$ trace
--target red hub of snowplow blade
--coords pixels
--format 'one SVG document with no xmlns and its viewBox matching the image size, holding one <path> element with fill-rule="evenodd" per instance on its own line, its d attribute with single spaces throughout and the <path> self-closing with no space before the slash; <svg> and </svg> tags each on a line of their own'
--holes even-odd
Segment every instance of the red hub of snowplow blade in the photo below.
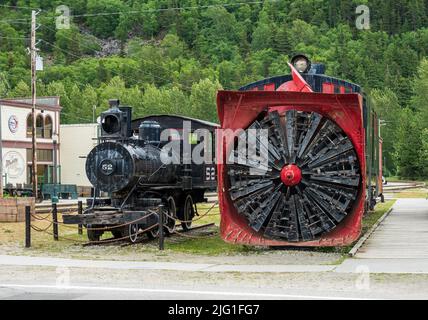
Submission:
<svg viewBox="0 0 428 320">
<path fill-rule="evenodd" d="M 302 173 L 300 169 L 297 165 L 291 164 L 293 165 L 288 165 L 282 168 L 280 176 L 282 181 L 286 186 L 295 186 L 299 184 L 301 182 L 302 178 Z"/>
<path fill-rule="evenodd" d="M 217 136 L 217 155 L 220 159 L 218 166 L 218 185 L 221 216 L 221 236 L 227 242 L 239 244 L 269 246 L 343 246 L 351 244 L 359 237 L 361 230 L 361 222 L 364 211 L 366 188 L 365 142 L 362 114 L 362 97 L 358 94 L 330 94 L 303 92 L 255 91 L 240 92 L 234 91 L 219 91 L 217 99 L 218 111 L 222 129 L 228 129 L 235 130 L 248 128 L 259 115 L 264 112 L 284 112 L 288 110 L 295 110 L 305 112 L 315 112 L 333 121 L 346 133 L 353 145 L 360 165 L 361 179 L 357 197 L 351 210 L 340 224 L 331 231 L 314 240 L 293 242 L 266 238 L 263 233 L 257 232 L 248 225 L 248 221 L 237 211 L 229 193 L 229 184 L 226 158 L 233 146 L 227 143 L 227 138 L 221 138 L 221 132 Z M 281 172 L 281 179 L 285 186 L 292 186 L 300 182 L 301 178 L 300 168 L 291 164 L 291 166 L 285 166 Z"/>
</svg>

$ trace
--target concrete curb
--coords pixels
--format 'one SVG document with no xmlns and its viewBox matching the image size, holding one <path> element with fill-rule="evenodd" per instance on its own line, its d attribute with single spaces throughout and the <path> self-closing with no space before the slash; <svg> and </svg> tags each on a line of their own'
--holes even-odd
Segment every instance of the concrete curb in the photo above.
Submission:
<svg viewBox="0 0 428 320">
<path fill-rule="evenodd" d="M 350 257 L 354 257 L 358 251 L 378 227 L 386 218 L 391 212 L 392 212 L 393 208 L 392 206 L 388 211 L 383 214 L 369 230 L 369 231 L 365 233 L 360 239 L 349 252 L 348 254 Z"/>
</svg>

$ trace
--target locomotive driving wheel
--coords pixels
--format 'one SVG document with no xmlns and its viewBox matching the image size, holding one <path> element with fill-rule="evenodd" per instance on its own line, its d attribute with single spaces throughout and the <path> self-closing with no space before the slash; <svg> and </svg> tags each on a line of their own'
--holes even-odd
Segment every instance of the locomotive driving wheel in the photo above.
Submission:
<svg viewBox="0 0 428 320">
<path fill-rule="evenodd" d="M 357 155 L 351 140 L 335 122 L 315 112 L 305 112 L 294 110 L 289 110 L 282 113 L 275 111 L 253 122 L 237 141 L 245 141 L 246 150 L 254 149 L 254 142 L 251 147 L 247 141 L 255 141 L 256 156 L 265 155 L 265 161 L 257 161 L 242 156 L 242 150 L 236 144 L 230 154 L 233 164 L 228 164 L 229 188 L 229 195 L 238 213 L 246 218 L 248 225 L 255 231 L 262 234 L 265 238 L 292 242 L 311 241 L 332 230 L 341 223 L 352 209 L 357 197 L 360 186 L 360 167 Z M 248 139 L 254 132 L 256 132 L 256 139 Z"/>
<path fill-rule="evenodd" d="M 157 225 L 156 227 L 155 227 L 151 229 L 146 232 L 147 237 L 152 240 L 158 237 L 159 235 L 159 229 Z"/>
<path fill-rule="evenodd" d="M 138 241 L 139 235 L 139 230 L 140 228 L 138 224 L 129 224 L 122 227 L 118 228 L 114 232 L 112 229 L 112 232 L 114 236 L 114 238 L 119 239 L 123 238 L 123 240 L 127 240 L 132 243 L 136 243 Z"/>
<path fill-rule="evenodd" d="M 192 220 L 195 214 L 194 204 L 193 199 L 191 195 L 187 195 L 184 202 L 184 206 L 181 209 L 181 213 L 180 217 L 182 217 L 181 225 L 184 231 L 188 231 L 190 229 L 192 222 Z"/>
<path fill-rule="evenodd" d="M 165 230 L 167 235 L 169 235 L 175 232 L 176 226 L 177 214 L 177 210 L 176 203 L 173 196 L 169 196 L 167 200 L 166 212 L 164 221 L 165 225 L 164 230 Z"/>
<path fill-rule="evenodd" d="M 139 235 L 139 229 L 140 229 L 138 224 L 130 224 L 128 227 L 129 238 L 130 242 L 135 243 L 138 241 Z"/>
<path fill-rule="evenodd" d="M 164 227 L 163 229 L 166 235 L 170 235 L 175 232 L 177 215 L 177 209 L 174 198 L 172 196 L 168 197 L 168 198 L 166 202 L 167 204 L 165 208 L 163 213 L 164 221 Z M 159 236 L 159 229 L 158 227 L 154 227 L 146 232 L 147 236 L 149 239 L 153 239 Z"/>
</svg>

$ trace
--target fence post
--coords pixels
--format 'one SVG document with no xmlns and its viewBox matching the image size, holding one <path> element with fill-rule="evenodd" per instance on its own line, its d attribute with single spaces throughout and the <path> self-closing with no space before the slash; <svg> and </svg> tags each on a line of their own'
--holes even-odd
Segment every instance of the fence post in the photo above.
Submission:
<svg viewBox="0 0 428 320">
<path fill-rule="evenodd" d="M 83 214 L 83 206 L 82 201 L 78 201 L 78 213 L 79 215 Z M 78 227 L 78 234 L 81 235 L 83 234 L 83 228 L 82 224 L 79 224 Z"/>
<path fill-rule="evenodd" d="M 164 218 L 163 211 L 164 205 L 162 204 L 160 204 L 158 208 L 159 220 L 159 250 L 164 250 L 164 227 L 163 229 L 164 223 Z"/>
<path fill-rule="evenodd" d="M 30 248 L 31 246 L 31 208 L 30 206 L 26 206 L 25 209 L 25 248 Z"/>
<path fill-rule="evenodd" d="M 54 203 L 52 205 L 52 211 L 53 229 L 53 236 L 55 241 L 58 241 L 58 228 L 57 205 L 58 204 Z"/>
</svg>

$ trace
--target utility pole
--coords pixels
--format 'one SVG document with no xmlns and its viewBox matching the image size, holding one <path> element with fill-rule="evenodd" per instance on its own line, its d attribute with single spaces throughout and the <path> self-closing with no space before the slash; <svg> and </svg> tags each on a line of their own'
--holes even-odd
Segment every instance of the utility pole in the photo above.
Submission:
<svg viewBox="0 0 428 320">
<path fill-rule="evenodd" d="M 32 158 L 32 184 L 33 196 L 37 199 L 38 192 L 37 169 L 37 159 L 36 128 L 36 59 L 37 55 L 36 42 L 36 11 L 32 10 L 31 31 L 31 46 L 30 50 L 31 56 L 31 81 L 32 103 Z"/>
</svg>

